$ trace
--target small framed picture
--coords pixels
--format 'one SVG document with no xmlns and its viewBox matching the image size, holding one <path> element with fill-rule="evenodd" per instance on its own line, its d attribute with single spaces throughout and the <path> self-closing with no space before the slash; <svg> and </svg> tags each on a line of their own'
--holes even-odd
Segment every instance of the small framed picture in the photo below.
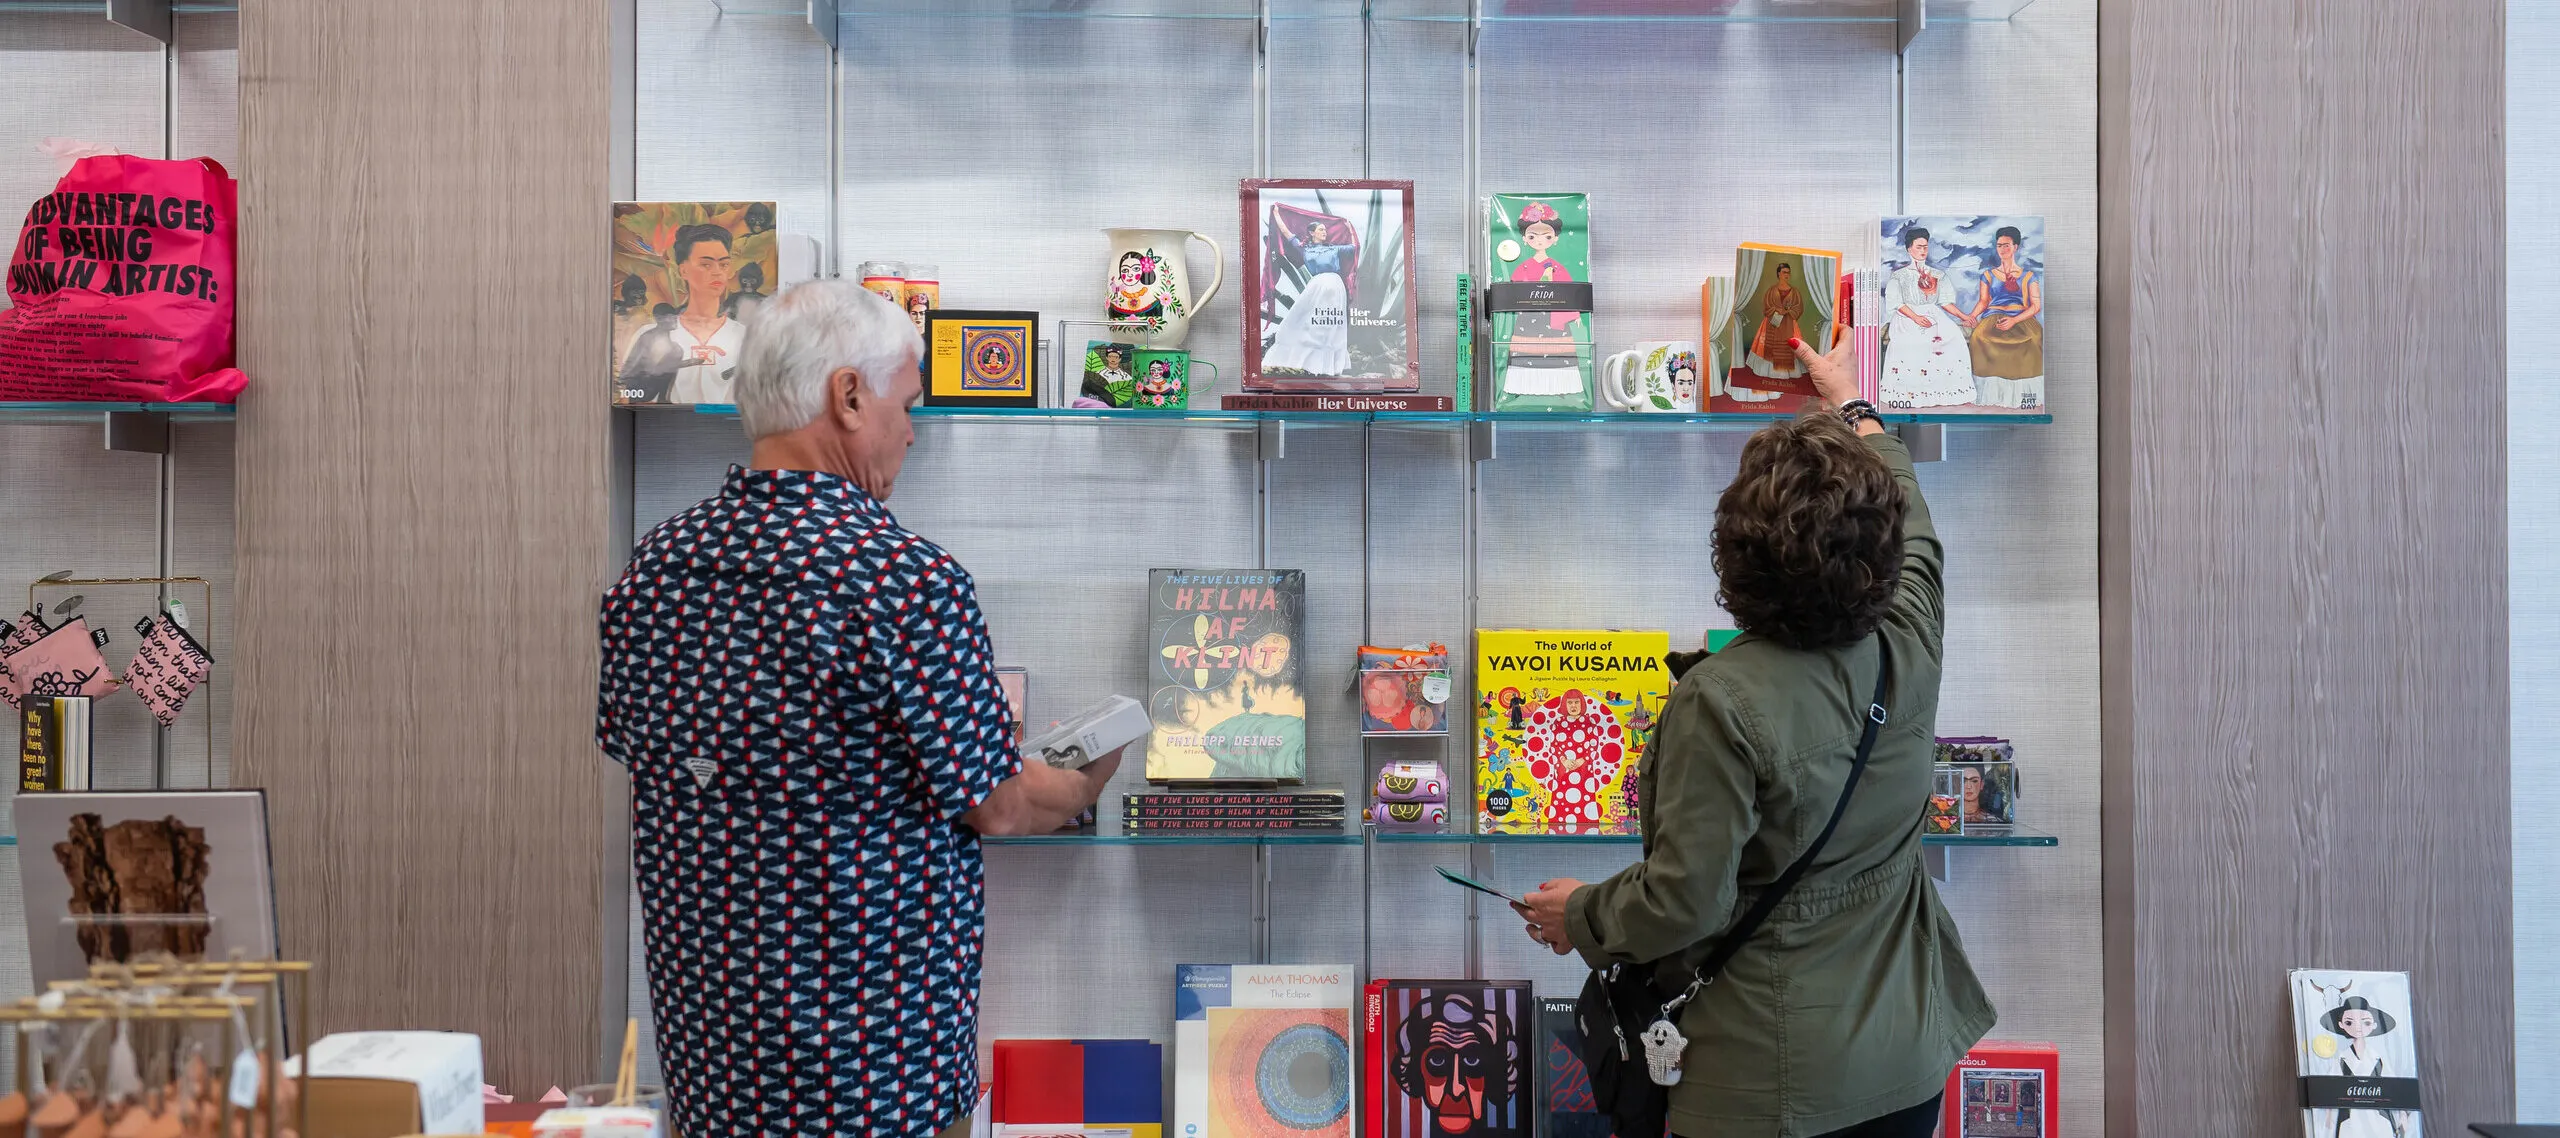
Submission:
<svg viewBox="0 0 2560 1138">
<path fill-rule="evenodd" d="M 1036 312 L 935 309 L 926 314 L 925 405 L 934 406 L 1033 408 L 1038 405 Z"/>
<path fill-rule="evenodd" d="M 1420 389 L 1418 300 L 1414 288 L 1413 181 L 1247 179 L 1240 184 L 1245 315 L 1243 389 L 1248 392 L 1411 392 Z"/>
</svg>

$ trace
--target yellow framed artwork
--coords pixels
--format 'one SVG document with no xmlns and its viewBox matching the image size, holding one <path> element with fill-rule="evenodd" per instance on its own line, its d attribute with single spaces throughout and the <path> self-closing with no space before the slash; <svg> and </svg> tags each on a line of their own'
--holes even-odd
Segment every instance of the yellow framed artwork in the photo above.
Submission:
<svg viewBox="0 0 2560 1138">
<path fill-rule="evenodd" d="M 1037 407 L 1037 312 L 952 310 L 932 310 L 927 313 L 925 403 L 936 406 Z"/>
</svg>

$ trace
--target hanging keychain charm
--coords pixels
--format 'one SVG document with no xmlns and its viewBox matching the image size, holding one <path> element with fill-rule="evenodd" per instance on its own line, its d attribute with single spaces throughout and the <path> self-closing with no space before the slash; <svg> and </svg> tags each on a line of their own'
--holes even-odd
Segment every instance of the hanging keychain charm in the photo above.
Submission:
<svg viewBox="0 0 2560 1138">
<path fill-rule="evenodd" d="M 1687 1042 L 1668 1017 L 1656 1021 L 1641 1034 L 1640 1039 L 1644 1047 L 1649 1078 L 1658 1086 L 1678 1085 L 1682 1076 L 1682 1060 Z"/>
</svg>

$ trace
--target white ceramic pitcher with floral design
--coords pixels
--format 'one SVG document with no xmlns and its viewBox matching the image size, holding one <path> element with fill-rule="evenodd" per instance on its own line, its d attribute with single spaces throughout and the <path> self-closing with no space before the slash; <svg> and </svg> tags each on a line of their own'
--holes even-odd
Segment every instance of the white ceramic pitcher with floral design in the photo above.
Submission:
<svg viewBox="0 0 2560 1138">
<path fill-rule="evenodd" d="M 1148 347 L 1180 348 L 1193 316 L 1215 296 L 1223 281 L 1223 252 L 1213 239 L 1195 231 L 1133 228 L 1104 229 L 1112 247 L 1106 318 L 1114 335 Z M 1205 290 L 1196 290 L 1184 256 L 1187 241 L 1195 237 L 1212 249 L 1213 278 Z"/>
</svg>

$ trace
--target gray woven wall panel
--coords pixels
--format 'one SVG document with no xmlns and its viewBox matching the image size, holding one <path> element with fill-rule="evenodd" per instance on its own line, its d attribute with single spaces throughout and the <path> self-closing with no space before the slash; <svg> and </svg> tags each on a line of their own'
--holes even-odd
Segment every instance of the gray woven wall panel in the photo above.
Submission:
<svg viewBox="0 0 2560 1138">
<path fill-rule="evenodd" d="M 847 169 L 843 197 L 846 270 L 869 258 L 932 262 L 940 269 L 945 307 L 1038 311 L 1044 337 L 1056 337 L 1059 319 L 1100 320 L 1108 265 L 1104 225 L 1196 230 L 1220 244 L 1226 259 L 1224 290 L 1198 312 L 1184 346 L 1220 369 L 1223 389 L 1233 390 L 1240 356 L 1237 180 L 1253 173 L 1254 24 L 1238 20 L 945 20 L 879 17 L 849 19 L 844 38 Z M 1205 286 L 1209 250 L 1190 241 L 1189 264 Z M 1087 330 L 1077 330 L 1065 349 L 1079 359 Z"/>
<path fill-rule="evenodd" d="M 2508 471 L 2512 786 L 2516 1007 L 2546 1008 L 2560 1000 L 2560 895 L 2549 887 L 2549 867 L 2560 866 L 2560 835 L 2543 821 L 2560 813 L 2560 762 L 2552 741 L 2560 738 L 2560 578 L 2547 571 L 2560 540 L 2560 499 L 2549 491 L 2560 479 L 2560 462 L 2540 434 L 2560 405 L 2560 373 L 2539 337 L 2540 320 L 2560 301 L 2560 286 L 2538 269 L 2560 253 L 2560 241 L 2544 226 L 2512 223 L 2508 230 Z M 2560 72 L 2560 6 L 2520 5 L 2508 9 L 2508 216 L 2512 219 L 2547 216 L 2542 207 L 2560 205 Z M 2560 1051 L 2560 1024 L 2543 1015 L 2517 1015 L 2517 1119 L 2525 1122 L 2560 1123 L 2560 1081 L 2541 1075 L 2539 1058 Z"/>
<path fill-rule="evenodd" d="M 199 636 L 210 623 L 211 636 L 205 646 L 214 659 L 207 687 L 191 700 L 172 729 L 169 762 L 170 784 L 182 787 L 222 787 L 230 785 L 232 712 L 231 693 L 234 563 L 234 425 L 227 423 L 180 424 L 172 429 L 176 492 L 175 537 L 171 560 L 173 576 L 201 576 L 209 582 L 214 610 L 209 619 L 192 622 Z M 192 586 L 173 590 L 182 599 L 196 594 Z"/>
<path fill-rule="evenodd" d="M 1604 350 L 1643 340 L 1699 338 L 1699 285 L 1707 276 L 1731 274 L 1738 241 L 1770 241 L 1839 249 L 1862 217 L 1870 221 L 1892 207 L 1892 27 L 1873 24 L 1672 24 L 1667 23 L 1491 24 L 1482 35 L 1482 183 L 1487 192 L 1583 191 L 1591 195 L 1596 332 Z"/>
<path fill-rule="evenodd" d="M 2096 1134 L 2102 1127 L 2099 703 L 2097 596 L 2097 240 L 2095 0 L 2039 0 L 2007 24 L 1936 24 L 1916 42 L 1910 62 L 1910 203 L 1916 211 L 2007 211 L 2045 216 L 2049 275 L 2044 315 L 2052 425 L 1950 433 L 1949 461 L 1922 474 L 1948 552 L 1948 636 L 1940 734 L 1999 734 L 2015 741 L 2023 778 L 2021 820 L 2061 837 L 2059 849 L 1955 851 L 1944 897 L 2001 1015 L 1994 1038 L 2052 1041 L 2062 1048 L 2063 1129 Z M 2033 113 L 2006 114 L 2030 91 Z"/>
<path fill-rule="evenodd" d="M 11 12 L 0 16 L 0 105 L 9 109 L 0 116 L 0 218 L 13 238 L 30 202 L 53 188 L 61 173 L 55 161 L 37 149 L 42 139 L 60 137 L 105 145 L 130 154 L 159 157 L 162 144 L 162 54 L 158 44 L 139 34 L 107 23 L 97 14 Z"/>
<path fill-rule="evenodd" d="M 174 158 L 206 156 L 224 164 L 236 179 L 244 174 L 237 164 L 239 149 L 238 114 L 238 16 L 236 12 L 188 13 L 175 17 L 173 34 L 178 51 L 178 76 Z"/>
<path fill-rule="evenodd" d="M 769 200 L 777 204 L 777 228 L 784 233 L 826 239 L 828 58 L 825 46 L 799 17 L 749 14 L 728 15 L 708 0 L 638 0 L 635 192 L 642 201 Z"/>
</svg>

